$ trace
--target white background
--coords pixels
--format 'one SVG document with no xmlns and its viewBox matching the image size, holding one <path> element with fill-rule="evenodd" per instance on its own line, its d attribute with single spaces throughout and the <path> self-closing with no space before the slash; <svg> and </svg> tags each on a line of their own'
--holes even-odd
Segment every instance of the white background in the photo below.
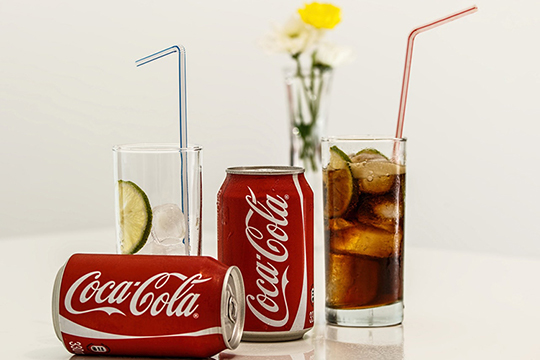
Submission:
<svg viewBox="0 0 540 360">
<path fill-rule="evenodd" d="M 177 77 L 174 55 L 137 69 L 134 60 L 175 44 L 183 44 L 188 50 L 189 141 L 204 146 L 204 228 L 215 230 L 215 199 L 227 166 L 288 163 L 288 123 L 282 69 L 292 63 L 285 55 L 267 55 L 257 44 L 273 22 L 284 22 L 303 2 L 286 0 L 272 1 L 122 1 L 0 0 L 0 238 L 114 226 L 112 144 L 135 142 L 178 141 Z M 532 0 L 477 0 L 480 12 L 422 34 L 416 39 L 404 134 L 408 139 L 407 243 L 411 245 L 540 257 L 538 165 L 540 161 L 539 143 L 540 53 L 538 40 L 540 3 Z M 406 40 L 410 29 L 474 4 L 466 0 L 353 1 L 333 1 L 342 8 L 342 23 L 328 35 L 334 42 L 354 48 L 356 61 L 337 69 L 334 80 L 328 134 L 394 134 L 398 108 Z"/>
</svg>

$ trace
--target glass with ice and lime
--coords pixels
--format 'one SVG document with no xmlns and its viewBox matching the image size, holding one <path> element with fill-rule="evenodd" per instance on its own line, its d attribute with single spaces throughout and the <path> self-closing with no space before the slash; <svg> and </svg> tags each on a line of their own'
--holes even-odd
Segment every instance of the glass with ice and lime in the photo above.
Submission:
<svg viewBox="0 0 540 360">
<path fill-rule="evenodd" d="M 403 318 L 403 258 L 405 179 L 405 150 L 406 140 L 402 138 L 383 138 L 331 137 L 322 140 L 323 169 L 326 275 L 326 318 L 329 323 L 353 326 L 385 326 L 401 323 Z"/>
<path fill-rule="evenodd" d="M 117 252 L 123 254 L 197 255 L 201 255 L 201 224 L 202 170 L 201 147 L 197 146 L 181 148 L 176 144 L 132 144 L 115 146 L 113 150 L 114 156 L 117 233 Z"/>
</svg>

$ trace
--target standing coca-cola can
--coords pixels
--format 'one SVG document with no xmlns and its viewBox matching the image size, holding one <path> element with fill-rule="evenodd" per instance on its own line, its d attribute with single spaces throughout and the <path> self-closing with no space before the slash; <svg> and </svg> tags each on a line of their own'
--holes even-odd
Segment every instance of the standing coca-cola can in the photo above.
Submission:
<svg viewBox="0 0 540 360">
<path fill-rule="evenodd" d="M 58 273 L 54 286 L 52 303 L 53 323 L 56 334 L 68 350 L 74 354 L 182 357 L 207 357 L 218 353 L 223 350 L 236 348 L 241 340 L 244 321 L 245 297 L 242 276 L 237 267 L 224 265 L 211 257 L 138 255 L 134 256 L 116 255 L 76 254 L 71 257 Z"/>
<path fill-rule="evenodd" d="M 304 176 L 304 169 L 299 167 L 272 167 L 233 167 L 227 169 L 227 176 L 218 194 L 217 204 L 218 214 L 218 259 L 228 265 L 238 266 L 243 274 L 246 293 L 246 310 L 243 340 L 252 341 L 270 341 L 291 340 L 301 338 L 314 324 L 313 233 L 313 193 Z"/>
</svg>

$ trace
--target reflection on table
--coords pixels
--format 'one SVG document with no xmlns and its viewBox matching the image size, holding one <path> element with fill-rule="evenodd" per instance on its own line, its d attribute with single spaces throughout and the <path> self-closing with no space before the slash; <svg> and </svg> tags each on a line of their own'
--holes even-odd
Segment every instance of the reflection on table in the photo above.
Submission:
<svg viewBox="0 0 540 360">
<path fill-rule="evenodd" d="M 362 359 L 376 360 L 380 359 L 389 360 L 400 360 L 404 358 L 403 333 L 403 325 L 389 327 L 373 328 L 357 328 L 341 327 L 326 325 L 324 337 L 324 356 L 317 358 L 329 360 Z"/>
<path fill-rule="evenodd" d="M 313 344 L 303 339 L 289 342 L 266 343 L 242 342 L 236 350 L 232 351 L 225 351 L 219 354 L 219 359 L 222 360 L 226 359 L 245 360 L 276 360 L 299 359 L 303 359 L 307 360 L 314 359 L 315 350 Z"/>
<path fill-rule="evenodd" d="M 310 360 L 318 359 L 333 360 L 363 359 L 376 360 L 380 359 L 389 360 L 400 360 L 404 358 L 403 341 L 403 326 L 399 326 L 376 328 L 356 328 L 321 325 L 312 330 L 313 334 L 308 334 L 304 339 L 290 342 L 270 343 L 254 343 L 242 342 L 237 349 L 225 351 L 219 354 L 219 359 L 252 360 L 295 360 L 299 359 Z"/>
</svg>

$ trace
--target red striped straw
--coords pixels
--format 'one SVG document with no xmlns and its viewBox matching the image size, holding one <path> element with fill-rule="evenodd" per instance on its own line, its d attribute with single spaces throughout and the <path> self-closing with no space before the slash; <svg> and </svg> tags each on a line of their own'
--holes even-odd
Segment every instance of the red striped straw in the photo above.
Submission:
<svg viewBox="0 0 540 360">
<path fill-rule="evenodd" d="M 471 7 L 447 16 L 440 19 L 414 29 L 410 34 L 408 38 L 403 78 L 401 95 L 396 134 L 396 138 L 401 138 L 403 133 L 404 118 L 406 105 L 412 58 L 414 39 L 420 33 L 431 29 L 457 19 L 473 13 L 479 9 L 475 6 Z"/>
</svg>

